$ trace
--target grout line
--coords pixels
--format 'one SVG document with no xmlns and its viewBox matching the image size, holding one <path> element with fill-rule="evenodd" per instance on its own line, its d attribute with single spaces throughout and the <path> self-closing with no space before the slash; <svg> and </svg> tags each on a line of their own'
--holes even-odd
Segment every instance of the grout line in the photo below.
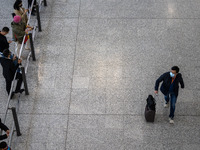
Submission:
<svg viewBox="0 0 200 150">
<path fill-rule="evenodd" d="M 77 115 L 82 116 L 139 116 L 137 117 L 141 116 L 145 116 L 142 114 L 127 114 L 129 113 L 125 114 L 77 114 L 79 113 L 75 114 L 69 114 L 71 115 L 67 114 L 61 114 L 57 113 L 59 114 L 53 113 L 55 114 L 47 113 L 21 113 L 18 115 L 32 115 L 30 116 L 39 115 L 45 115 L 49 116 L 47 115 L 51 116 L 55 115 L 66 116 L 66 115 L 71 116 L 79 116 Z M 198 115 L 178 115 L 178 114 L 175 116 L 186 117 L 199 117 L 200 115 L 196 114 Z M 165 114 L 155 114 L 158 116 L 164 116 L 165 118 Z"/>
<path fill-rule="evenodd" d="M 122 141 L 123 145 L 121 146 L 123 146 L 123 150 L 126 150 L 124 144 L 125 146 L 124 142 L 125 144 L 125 120 L 124 122 L 125 118 L 125 115 L 121 116 L 123 117 L 122 120 L 123 118 L 122 122 L 123 120 L 123 126 L 122 131 L 123 129 L 123 133 L 122 137 L 123 135 Z"/>
<path fill-rule="evenodd" d="M 170 19 L 174 20 L 181 19 L 181 20 L 186 19 L 188 20 L 193 19 L 191 20 L 195 19 L 199 20 L 200 18 L 136 18 L 132 17 L 134 18 L 130 17 L 131 18 L 127 17 L 115 17 L 117 18 L 113 17 L 114 18 L 110 17 L 111 18 L 107 17 L 109 18 L 103 17 L 81 17 L 81 19 L 125 19 L 130 20 L 128 19 L 133 20 L 166 20 Z"/>
<path fill-rule="evenodd" d="M 56 17 L 51 17 L 53 18 L 57 19 L 55 18 L 61 19 L 59 18 L 68 19 L 78 19 L 76 18 L 85 19 L 106 19 L 110 20 L 115 19 L 121 20 L 119 19 L 126 20 L 185 20 L 183 19 L 188 20 L 199 20 L 200 18 L 144 18 L 146 17 L 142 18 L 140 18 L 134 17 L 136 18 L 132 17 L 112 17 L 114 18 L 110 17 L 105 18 L 107 17 L 64 17 L 54 16 Z M 40 18 L 43 19 L 45 20 L 45 18 Z"/>
<path fill-rule="evenodd" d="M 74 75 L 75 63 L 76 57 L 77 43 L 78 36 L 79 30 L 80 13 L 81 5 L 81 0 L 79 2 L 79 8 L 78 19 L 77 17 L 78 21 L 77 26 L 76 41 L 75 43 L 74 58 L 72 72 L 71 85 L 70 96 L 69 100 L 68 113 L 67 127 L 65 141 L 65 150 L 67 147 L 68 131 L 69 131 L 69 122 L 70 118 L 69 120 L 70 116 L 69 118 L 70 114 L 69 116 L 70 112 L 70 108 L 72 96 L 73 86 L 72 88 L 73 84 L 74 78 L 73 79 Z"/>
</svg>

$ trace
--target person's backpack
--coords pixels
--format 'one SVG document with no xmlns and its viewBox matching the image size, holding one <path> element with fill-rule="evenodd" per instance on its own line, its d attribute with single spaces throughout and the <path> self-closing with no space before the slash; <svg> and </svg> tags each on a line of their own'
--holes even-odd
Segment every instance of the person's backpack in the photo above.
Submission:
<svg viewBox="0 0 200 150">
<path fill-rule="evenodd" d="M 156 107 L 155 108 L 156 104 L 155 100 L 152 95 L 149 95 L 146 101 L 147 103 L 145 109 L 145 118 L 147 122 L 154 122 L 155 117 Z"/>
</svg>

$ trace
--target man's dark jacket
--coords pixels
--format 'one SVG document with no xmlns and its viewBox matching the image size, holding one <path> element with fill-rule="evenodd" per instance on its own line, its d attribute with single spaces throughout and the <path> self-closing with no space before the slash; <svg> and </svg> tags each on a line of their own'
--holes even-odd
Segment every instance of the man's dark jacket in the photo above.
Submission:
<svg viewBox="0 0 200 150">
<path fill-rule="evenodd" d="M 13 60 L 6 58 L 0 58 L 0 61 L 3 68 L 3 75 L 6 80 L 11 81 L 15 78 L 14 77 L 16 71 L 19 66 L 19 64 L 15 65 L 13 62 Z"/>
<path fill-rule="evenodd" d="M 0 33 L 0 52 L 3 52 L 4 49 L 8 49 L 9 47 L 9 43 L 7 42 L 7 38 L 3 35 Z"/>
<path fill-rule="evenodd" d="M 6 126 L 2 123 L 1 122 L 1 118 L 0 120 L 0 128 L 5 131 L 10 130 L 6 127 L 8 126 Z M 3 140 L 7 138 L 7 135 L 5 134 L 0 136 L 0 140 Z"/>
<path fill-rule="evenodd" d="M 162 82 L 163 82 L 160 89 L 163 94 L 166 95 L 169 93 L 169 89 L 172 81 L 172 77 L 170 76 L 170 72 L 166 72 L 157 79 L 155 85 L 155 90 L 158 91 L 159 83 Z M 184 88 L 184 83 L 182 77 L 182 76 L 179 72 L 176 76 L 175 80 L 173 81 L 174 83 L 174 93 L 177 98 L 178 94 L 179 88 L 179 84 L 180 82 L 181 88 Z"/>
</svg>

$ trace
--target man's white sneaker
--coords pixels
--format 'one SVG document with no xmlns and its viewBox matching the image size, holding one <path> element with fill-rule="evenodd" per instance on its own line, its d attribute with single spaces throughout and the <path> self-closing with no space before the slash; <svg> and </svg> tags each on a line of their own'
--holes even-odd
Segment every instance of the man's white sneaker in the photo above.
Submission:
<svg viewBox="0 0 200 150">
<path fill-rule="evenodd" d="M 174 124 L 174 120 L 170 118 L 169 117 L 169 122 L 170 124 Z"/>
<path fill-rule="evenodd" d="M 168 103 L 164 103 L 164 108 L 168 108 L 169 106 L 169 101 Z"/>
<path fill-rule="evenodd" d="M 31 50 L 31 48 L 25 47 L 25 50 Z"/>
</svg>

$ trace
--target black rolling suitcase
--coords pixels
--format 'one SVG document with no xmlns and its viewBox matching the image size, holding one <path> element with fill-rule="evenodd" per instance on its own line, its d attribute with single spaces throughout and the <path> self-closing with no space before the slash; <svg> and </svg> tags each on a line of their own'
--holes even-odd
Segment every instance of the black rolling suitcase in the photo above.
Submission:
<svg viewBox="0 0 200 150">
<path fill-rule="evenodd" d="M 149 122 L 154 122 L 155 117 L 156 107 L 155 108 L 156 104 L 155 100 L 152 95 L 149 95 L 146 101 L 147 101 L 147 103 L 145 109 L 145 113 L 144 113 L 146 121 Z"/>
</svg>

